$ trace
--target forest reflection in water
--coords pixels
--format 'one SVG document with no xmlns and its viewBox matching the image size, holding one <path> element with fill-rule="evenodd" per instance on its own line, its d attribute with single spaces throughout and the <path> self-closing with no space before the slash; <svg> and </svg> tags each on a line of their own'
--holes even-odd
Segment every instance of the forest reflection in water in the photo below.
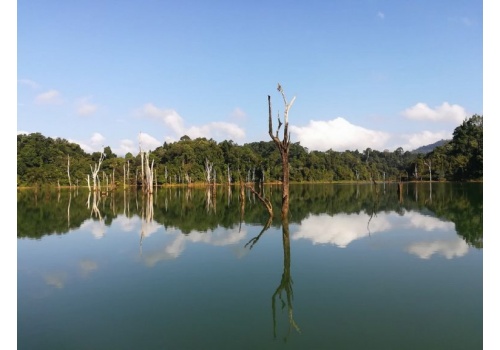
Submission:
<svg viewBox="0 0 500 350">
<path fill-rule="evenodd" d="M 122 253 L 134 238 L 137 257 L 132 262 L 116 257 L 120 270 L 107 273 L 102 270 L 103 262 L 87 250 L 78 262 L 81 275 L 88 281 L 93 275 L 106 274 L 106 286 L 115 296 L 120 285 L 136 296 L 151 283 L 166 295 L 151 298 L 177 316 L 181 313 L 194 324 L 198 324 L 201 310 L 213 305 L 219 318 L 229 320 L 234 313 L 246 319 L 241 331 L 231 322 L 218 321 L 217 326 L 235 331 L 234 339 L 228 342 L 227 335 L 210 346 L 200 341 L 189 346 L 175 333 L 186 334 L 183 322 L 164 335 L 153 329 L 144 331 L 163 345 L 167 336 L 177 341 L 177 348 L 220 348 L 221 344 L 240 345 L 243 338 L 249 348 L 267 348 L 256 339 L 266 339 L 265 330 L 256 331 L 252 340 L 247 335 L 247 328 L 271 320 L 266 307 L 272 311 L 272 339 L 293 340 L 293 347 L 302 348 L 331 340 L 329 324 L 362 325 L 356 315 L 363 314 L 367 323 L 373 323 L 379 305 L 394 304 L 394 309 L 384 311 L 385 329 L 373 325 L 368 332 L 378 332 L 380 338 L 362 337 L 353 343 L 371 340 L 373 348 L 381 348 L 388 331 L 403 332 L 397 321 L 401 314 L 414 312 L 403 299 L 391 294 L 391 288 L 402 288 L 401 294 L 416 301 L 460 280 L 455 269 L 442 282 L 438 274 L 452 267 L 439 265 L 410 267 L 411 260 L 400 257 L 401 253 L 424 260 L 439 256 L 446 260 L 464 257 L 471 251 L 482 251 L 482 184 L 410 183 L 399 192 L 395 183 L 377 187 L 367 184 L 291 185 L 289 219 L 282 222 L 279 212 L 281 199 L 279 186 L 256 187 L 257 192 L 271 201 L 275 214 L 272 219 L 254 193 L 245 187 L 243 196 L 239 187 L 195 188 L 180 187 L 158 188 L 151 196 L 132 189 L 90 195 L 87 189 L 18 191 L 19 287 L 19 297 L 24 303 L 18 317 L 20 337 L 35 336 L 28 328 L 40 322 L 27 316 L 36 301 L 28 299 L 34 280 L 23 273 L 45 263 L 28 258 L 29 251 L 44 248 L 20 243 L 34 241 L 49 244 L 50 237 L 78 237 L 72 233 L 90 232 L 96 242 L 114 242 L 102 252 L 110 259 L 112 247 Z M 476 326 L 469 343 L 479 343 L 481 324 L 476 316 L 464 321 L 453 311 L 445 321 L 437 317 L 437 325 Z M 70 290 L 71 274 L 61 268 L 43 274 L 44 283 L 58 290 Z M 379 265 L 398 277 L 399 287 L 373 284 L 373 276 L 378 274 L 369 257 L 376 257 Z M 463 309 L 476 311 L 472 315 L 482 315 L 481 310 L 474 309 L 482 296 L 475 295 L 467 305 L 456 292 L 454 298 L 436 301 L 445 310 L 460 302 Z M 61 320 L 56 318 L 58 301 L 44 297 L 53 315 L 45 322 L 60 325 Z M 138 286 L 124 285 L 119 278 L 125 271 L 143 283 Z M 230 247 L 238 260 L 215 255 L 215 248 Z M 352 343 L 353 328 L 348 331 L 341 326 L 344 335 L 336 334 L 336 341 Z M 394 340 L 394 344 L 402 345 L 412 341 L 423 346 L 426 341 L 407 334 L 405 339 Z M 141 311 L 144 306 L 128 311 L 138 319 L 151 319 L 151 312 Z M 48 265 L 70 266 L 69 257 L 54 257 Z M 204 261 L 204 256 L 211 256 L 210 272 L 201 263 L 196 270 L 189 261 Z M 448 338 L 429 330 L 426 336 L 447 339 L 454 337 L 463 342 L 452 330 L 447 330 Z M 171 280 L 160 288 L 157 273 L 165 274 L 167 266 Z M 481 292 L 481 286 L 474 282 L 467 285 L 461 293 Z M 182 309 L 179 295 L 198 306 L 189 311 Z M 277 259 L 282 257 L 280 280 L 264 271 L 277 271 Z M 430 278 L 435 285 L 423 291 L 417 284 Z M 204 333 L 205 339 L 212 339 L 218 331 L 209 326 Z M 305 275 L 317 264 L 335 269 L 321 272 L 317 268 Z M 477 277 L 477 265 L 471 265 L 460 272 L 461 276 L 471 269 Z M 248 305 L 243 309 L 232 295 L 239 295 Z M 339 254 L 328 254 L 324 247 L 340 248 Z M 176 271 L 176 264 L 165 264 L 173 261 L 182 261 L 183 270 Z M 422 299 L 415 307 L 425 311 L 427 300 Z M 415 269 L 406 278 L 399 269 Z M 138 270 L 137 262 L 156 273 Z M 92 312 L 73 305 L 75 313 Z M 352 300 L 363 300 L 364 312 Z M 195 293 L 204 280 L 202 297 Z M 132 305 L 121 305 L 119 315 Z M 292 276 L 298 277 L 301 282 L 295 287 Z M 295 261 L 300 260 L 300 265 L 292 264 L 292 247 Z M 116 346 L 117 338 L 111 338 L 109 345 Z M 342 253 L 348 246 L 351 258 Z M 127 327 L 133 328 L 138 325 L 131 320 Z M 299 305 L 299 314 L 295 313 L 294 304 Z M 313 315 L 308 311 L 325 309 Z M 390 262 L 396 258 L 401 261 L 395 265 Z M 257 269 L 263 274 L 255 280 Z M 381 276 L 386 282 L 393 277 Z M 168 322 L 163 315 L 160 323 Z M 321 300 L 329 304 L 316 305 Z M 333 300 L 327 293 L 335 293 Z M 413 323 L 425 322 L 417 318 Z M 298 300 L 294 300 L 298 287 Z"/>
<path fill-rule="evenodd" d="M 150 226 L 158 225 L 178 229 L 186 235 L 193 231 L 204 232 L 220 227 L 228 229 L 242 222 L 265 226 L 269 215 L 257 198 L 249 189 L 245 189 L 244 202 L 240 200 L 239 189 L 220 187 L 216 190 L 199 188 L 174 187 L 159 189 L 151 196 L 144 196 L 142 192 L 131 189 L 93 194 L 86 189 L 62 190 L 18 190 L 17 217 L 18 237 L 37 238 L 53 234 L 64 234 L 96 220 L 104 225 L 102 235 L 107 227 L 116 219 L 139 217 Z M 354 229 L 361 235 L 379 229 L 373 218 L 388 215 L 433 217 L 444 223 L 453 224 L 458 234 L 463 237 L 466 243 L 482 249 L 482 183 L 461 184 L 441 183 L 411 183 L 405 185 L 400 197 L 396 184 L 379 185 L 378 193 L 368 184 L 322 185 L 291 185 L 290 223 L 326 226 L 335 223 L 340 231 L 344 223 L 355 221 L 360 227 Z M 280 188 L 276 186 L 264 186 L 262 190 L 272 203 L 275 213 L 279 213 L 280 203 Z M 274 215 L 272 226 L 281 227 L 280 215 Z M 143 237 L 148 235 L 148 227 L 144 227 Z M 366 230 L 360 228 L 364 225 Z"/>
</svg>

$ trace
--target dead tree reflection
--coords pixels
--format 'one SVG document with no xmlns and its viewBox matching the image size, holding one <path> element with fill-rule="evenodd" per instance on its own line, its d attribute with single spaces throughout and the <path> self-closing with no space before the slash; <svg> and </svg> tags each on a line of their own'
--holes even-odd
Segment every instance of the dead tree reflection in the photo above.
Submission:
<svg viewBox="0 0 500 350">
<path fill-rule="evenodd" d="M 87 206 L 91 211 L 91 217 L 94 216 L 99 219 L 100 222 L 102 219 L 102 217 L 99 209 L 98 206 L 100 202 L 100 195 L 99 191 L 95 191 L 97 192 L 89 192 L 87 202 Z M 90 202 L 92 196 L 92 207 L 90 208 Z"/>
<path fill-rule="evenodd" d="M 293 314 L 293 282 L 290 269 L 291 263 L 290 243 L 289 234 L 289 226 L 288 219 L 285 215 L 283 219 L 283 231 L 282 235 L 283 241 L 284 265 L 282 277 L 279 285 L 275 291 L 272 297 L 273 328 L 273 334 L 275 339 L 277 335 L 276 325 L 277 327 L 276 314 L 276 302 L 277 297 L 281 303 L 281 310 L 287 312 L 288 320 L 288 329 L 286 334 L 284 337 L 284 341 L 286 342 L 292 330 L 293 329 L 299 333 L 301 332 L 300 329 L 294 319 Z"/>
<path fill-rule="evenodd" d="M 209 213 L 212 211 L 213 211 L 215 215 L 216 211 L 216 204 L 215 187 L 209 186 L 207 186 L 206 189 L 206 212 Z"/>
<path fill-rule="evenodd" d="M 272 223 L 273 219 L 273 217 L 271 216 L 269 216 L 268 220 L 263 228 L 258 235 L 254 237 L 247 242 L 244 247 L 246 248 L 248 246 L 251 250 L 253 247 L 259 240 L 265 231 L 268 230 Z"/>
<path fill-rule="evenodd" d="M 370 217 L 367 224 L 367 228 L 369 235 L 370 238 L 371 236 L 370 228 L 369 226 L 371 221 L 376 214 L 378 210 L 379 204 L 379 194 L 378 185 L 374 180 L 373 182 L 375 187 L 375 191 L 372 191 L 373 199 L 373 205 L 372 205 Z"/>
<path fill-rule="evenodd" d="M 142 197 L 143 201 L 141 217 L 141 223 L 140 246 L 141 254 L 142 252 L 142 243 L 144 238 L 151 232 L 151 228 L 153 221 L 154 215 L 153 194 L 149 194 Z"/>
<path fill-rule="evenodd" d="M 68 230 L 70 227 L 70 209 L 72 196 L 71 189 L 69 192 L 69 198 L 67 210 L 67 214 Z"/>
</svg>

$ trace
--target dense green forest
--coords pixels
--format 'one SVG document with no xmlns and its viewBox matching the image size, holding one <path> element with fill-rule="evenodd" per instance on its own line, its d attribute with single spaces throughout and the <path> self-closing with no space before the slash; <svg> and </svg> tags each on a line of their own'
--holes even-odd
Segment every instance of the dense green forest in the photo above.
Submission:
<svg viewBox="0 0 500 350">
<path fill-rule="evenodd" d="M 367 181 L 461 181 L 482 180 L 483 162 L 483 115 L 474 115 L 455 128 L 452 139 L 426 153 L 415 153 L 398 148 L 394 151 L 368 149 L 341 152 L 333 151 L 310 151 L 297 142 L 290 145 L 290 181 L 296 182 Z M 206 161 L 211 162 L 214 181 L 218 183 L 237 182 L 241 179 L 247 182 L 275 182 L 281 180 L 281 162 L 279 152 L 271 140 L 238 145 L 229 139 L 218 143 L 212 139 L 200 138 L 192 139 L 185 135 L 176 142 L 164 144 L 149 153 L 149 160 L 154 162 L 154 180 L 157 185 L 173 184 L 202 183 L 206 181 Z M 45 184 L 65 186 L 71 185 L 86 186 L 91 167 L 98 163 L 102 152 L 87 154 L 79 145 L 60 138 L 53 139 L 38 133 L 17 135 L 17 186 L 32 186 Z M 141 155 L 128 153 L 123 157 L 118 157 L 109 146 L 102 150 L 104 157 L 99 174 L 100 184 L 112 186 L 140 185 Z"/>
</svg>

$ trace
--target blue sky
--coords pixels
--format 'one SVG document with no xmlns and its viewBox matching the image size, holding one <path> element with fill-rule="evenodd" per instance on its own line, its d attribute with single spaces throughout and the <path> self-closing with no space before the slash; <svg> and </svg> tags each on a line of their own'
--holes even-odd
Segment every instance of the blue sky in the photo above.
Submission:
<svg viewBox="0 0 500 350">
<path fill-rule="evenodd" d="M 119 155 L 138 152 L 140 134 L 143 148 L 155 148 L 166 142 L 178 141 L 181 136 L 213 138 L 218 141 L 230 139 L 239 144 L 270 139 L 267 130 L 267 95 L 271 95 L 274 114 L 283 113 L 283 101 L 276 89 L 277 83 L 282 84 L 288 100 L 297 96 L 289 115 L 292 142 L 298 142 L 312 150 L 394 149 L 400 146 L 408 150 L 452 136 L 453 129 L 466 117 L 483 113 L 483 2 L 475 0 L 425 1 L 417 0 L 355 1 L 349 0 L 321 1 L 79 1 L 19 0 L 17 4 L 17 133 L 41 132 L 44 136 L 64 138 L 80 144 L 88 152 L 101 150 L 103 146 L 109 146 Z"/>
</svg>

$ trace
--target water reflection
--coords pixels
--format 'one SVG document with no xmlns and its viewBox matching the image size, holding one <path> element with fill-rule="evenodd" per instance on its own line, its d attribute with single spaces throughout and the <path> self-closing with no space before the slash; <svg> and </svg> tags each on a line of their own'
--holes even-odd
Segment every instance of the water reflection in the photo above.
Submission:
<svg viewBox="0 0 500 350">
<path fill-rule="evenodd" d="M 283 221 L 282 228 L 283 252 L 283 271 L 280 283 L 272 296 L 273 331 L 274 339 L 277 335 L 276 304 L 277 298 L 280 302 L 281 306 L 281 310 L 286 312 L 288 320 L 288 325 L 286 333 L 282 339 L 286 342 L 292 330 L 294 330 L 300 333 L 300 329 L 294 318 L 293 311 L 293 281 L 291 275 L 291 262 L 290 239 L 288 219 L 285 217 Z"/>
<path fill-rule="evenodd" d="M 369 233 L 377 233 L 389 230 L 392 226 L 387 217 L 379 215 L 370 222 L 370 232 L 367 227 L 367 223 L 370 219 L 369 215 L 361 213 L 359 214 L 339 214 L 332 216 L 325 214 L 310 216 L 302 221 L 296 232 L 292 236 L 292 240 L 305 239 L 309 240 L 314 244 L 332 244 L 345 249 L 351 242 L 369 236 Z"/>
<path fill-rule="evenodd" d="M 400 204 L 396 186 L 387 186 L 385 196 L 381 191 L 375 196 L 369 186 L 357 185 L 350 186 L 299 186 L 291 188 L 290 222 L 299 226 L 290 239 L 308 239 L 314 244 L 330 244 L 340 247 L 346 247 L 353 242 L 369 236 L 396 229 L 418 229 L 422 231 L 447 231 L 457 233 L 469 245 L 482 248 L 482 184 L 470 184 L 476 186 L 461 186 L 446 184 L 433 184 L 432 189 L 433 193 L 431 202 L 429 187 L 405 184 L 407 194 Z M 221 229 L 231 229 L 237 225 L 240 230 L 246 225 L 258 225 L 265 228 L 271 226 L 280 227 L 282 218 L 276 217 L 272 223 L 267 223 L 268 215 L 260 200 L 255 200 L 255 194 L 246 194 L 242 187 L 238 201 L 221 200 L 227 204 L 217 208 L 214 204 L 224 196 L 230 197 L 229 191 L 218 191 L 192 188 L 169 188 L 147 196 L 135 191 L 112 192 L 109 199 L 90 192 L 85 201 L 71 192 L 62 190 L 59 194 L 60 200 L 49 192 L 18 191 L 18 237 L 37 238 L 54 234 L 64 234 L 78 228 L 91 231 L 96 238 L 102 238 L 111 224 L 115 222 L 128 232 L 132 217 L 140 217 L 142 226 L 139 231 L 143 240 L 162 228 L 179 230 L 185 235 L 193 235 L 197 232 L 215 232 Z M 270 206 L 280 208 L 279 191 L 267 191 Z M 251 239 L 247 247 L 253 246 L 260 236 Z"/>
<path fill-rule="evenodd" d="M 73 342 L 89 331 L 103 342 L 113 334 L 106 325 L 120 324 L 128 342 L 139 348 L 144 339 L 161 339 L 164 343 L 147 344 L 149 348 L 237 348 L 241 348 L 241 338 L 251 348 L 367 348 L 403 348 L 410 343 L 421 349 L 431 344 L 419 338 L 449 342 L 460 336 L 460 345 L 468 338 L 456 329 L 473 329 L 473 344 L 480 342 L 481 314 L 482 197 L 481 186 L 451 186 L 447 184 L 433 184 L 431 201 L 428 186 L 405 186 L 401 204 L 396 186 L 387 185 L 377 193 L 374 186 L 355 184 L 340 186 L 291 186 L 290 214 L 284 221 L 278 214 L 272 219 L 255 192 L 235 189 L 231 200 L 229 189 L 220 188 L 208 196 L 205 188 L 176 188 L 160 189 L 149 197 L 132 189 L 111 192 L 105 197 L 87 197 L 87 191 L 54 193 L 22 191 L 18 192 L 18 281 L 20 339 L 25 343 L 38 341 L 47 335 L 52 337 L 46 344 L 56 344 L 64 333 Z M 280 191 L 267 187 L 258 192 L 276 208 L 280 207 Z M 293 245 L 294 263 L 292 272 L 291 245 Z M 96 348 L 95 344 L 84 343 L 85 348 Z M 133 338 L 139 328 L 142 336 Z M 200 339 L 211 341 L 206 347 Z M 120 340 L 112 337 L 111 342 L 117 344 Z M 213 200 L 207 212 L 208 198 Z M 190 337 L 195 329 L 198 337 Z M 215 200 L 219 205 L 214 211 Z"/>
<path fill-rule="evenodd" d="M 439 240 L 427 242 L 420 242 L 411 244 L 407 247 L 406 251 L 411 254 L 415 255 L 422 259 L 428 259 L 435 254 L 441 255 L 449 259 L 456 257 L 461 257 L 468 253 L 469 247 L 466 242 L 462 238 L 454 237 L 447 240 Z"/>
<path fill-rule="evenodd" d="M 65 285 L 67 278 L 68 277 L 66 272 L 52 272 L 44 275 L 44 280 L 47 285 L 50 286 L 54 287 L 58 289 L 62 289 Z"/>
</svg>

